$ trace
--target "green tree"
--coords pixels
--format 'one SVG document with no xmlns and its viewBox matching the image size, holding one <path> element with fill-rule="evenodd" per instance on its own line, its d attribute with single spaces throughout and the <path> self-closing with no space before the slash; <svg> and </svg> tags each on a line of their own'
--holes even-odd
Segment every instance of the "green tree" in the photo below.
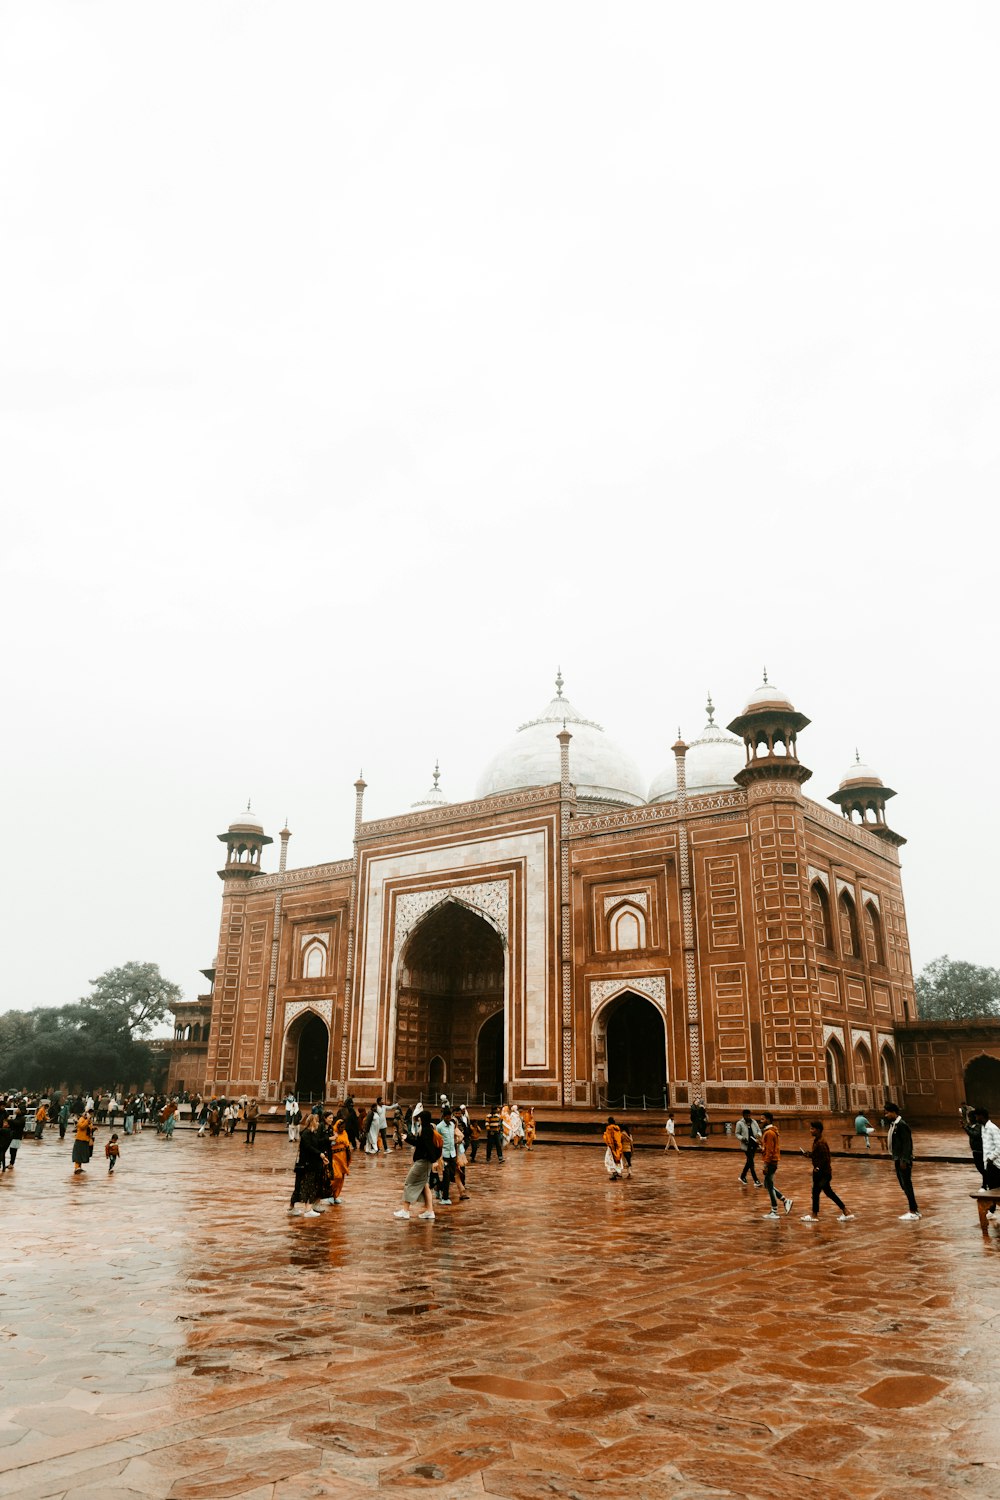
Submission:
<svg viewBox="0 0 1000 1500">
<path fill-rule="evenodd" d="M 1000 1017 L 1000 970 L 952 960 L 945 954 L 927 964 L 915 981 L 918 1014 L 921 1020 L 968 1020 Z"/>
<path fill-rule="evenodd" d="M 157 964 L 131 961 L 107 971 L 91 982 L 91 994 L 81 998 L 80 1005 L 100 1011 L 133 1039 L 148 1035 L 155 1025 L 164 1020 L 174 1004 L 182 999 L 181 988 L 164 978 Z"/>
</svg>

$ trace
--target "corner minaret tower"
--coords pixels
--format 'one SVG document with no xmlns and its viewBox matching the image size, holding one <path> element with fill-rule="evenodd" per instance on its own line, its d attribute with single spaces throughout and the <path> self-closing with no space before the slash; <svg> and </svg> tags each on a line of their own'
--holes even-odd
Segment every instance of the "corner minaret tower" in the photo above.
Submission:
<svg viewBox="0 0 1000 1500">
<path fill-rule="evenodd" d="M 859 823 L 869 832 L 897 847 L 905 844 L 906 840 L 887 826 L 885 815 L 886 802 L 897 793 L 886 785 L 872 768 L 860 762 L 860 755 L 856 748 L 855 763 L 848 768 L 837 789 L 828 799 L 840 807 L 845 818 L 853 823 L 856 815 Z"/>
<path fill-rule="evenodd" d="M 767 680 L 766 670 L 763 683 L 749 698 L 744 709 L 727 727 L 744 741 L 747 762 L 734 778 L 747 792 L 754 935 L 757 960 L 757 986 L 760 999 L 762 1063 L 770 1107 L 800 1108 L 799 1082 L 815 1083 L 815 1100 L 825 1083 L 819 1001 L 819 978 L 812 932 L 806 922 L 809 900 L 804 801 L 800 787 L 812 774 L 798 759 L 797 734 L 810 722 L 781 690 Z"/>
<path fill-rule="evenodd" d="M 226 832 L 217 835 L 218 839 L 228 847 L 225 868 L 218 872 L 221 879 L 226 880 L 232 877 L 244 880 L 261 873 L 261 856 L 264 847 L 272 843 L 273 839 L 264 833 L 263 826 L 253 813 L 248 799 L 247 808 L 229 826 Z"/>
</svg>

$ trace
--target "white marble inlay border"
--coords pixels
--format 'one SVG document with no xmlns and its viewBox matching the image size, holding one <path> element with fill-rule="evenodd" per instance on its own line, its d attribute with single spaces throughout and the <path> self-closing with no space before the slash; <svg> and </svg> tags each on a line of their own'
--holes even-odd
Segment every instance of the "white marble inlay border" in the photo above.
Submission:
<svg viewBox="0 0 1000 1500">
<path fill-rule="evenodd" d="M 589 984 L 591 1015 L 608 999 L 615 994 L 630 991 L 650 1000 L 666 1015 L 667 1011 L 667 990 L 665 977 L 661 974 L 640 976 L 630 975 L 606 979 L 590 979 Z"/>
<path fill-rule="evenodd" d="M 648 894 L 646 890 L 631 892 L 622 892 L 604 896 L 604 911 L 605 917 L 613 906 L 623 902 L 628 902 L 640 907 L 643 911 L 648 913 Z"/>
<path fill-rule="evenodd" d="M 550 1006 L 548 948 L 550 894 L 546 862 L 548 832 L 538 829 L 509 835 L 492 834 L 461 844 L 393 853 L 370 859 L 366 865 L 363 925 L 359 933 L 357 1064 L 363 1070 L 378 1067 L 380 1006 L 385 1002 L 390 1020 L 390 1047 L 395 1008 L 393 963 L 388 974 L 383 975 L 381 960 L 392 903 L 382 899 L 386 883 L 474 873 L 476 867 L 521 866 L 524 875 L 523 906 L 519 931 L 508 935 L 507 971 L 516 963 L 521 983 L 523 1066 L 542 1067 L 548 1066 L 548 1017 Z M 510 986 L 506 985 L 507 1033 L 510 1038 Z M 396 904 L 411 892 L 395 892 Z M 495 883 L 469 881 L 470 885 Z"/>
<path fill-rule="evenodd" d="M 321 1017 L 326 1023 L 329 1028 L 332 1024 L 332 1000 L 328 1000 L 286 1002 L 284 1009 L 284 1031 L 286 1035 L 291 1024 L 299 1015 L 306 1011 L 312 1011 Z"/>
<path fill-rule="evenodd" d="M 840 1043 L 842 1048 L 844 1047 L 844 1034 L 842 1026 L 824 1025 L 823 1032 L 823 1043 L 825 1047 L 832 1037 L 836 1037 Z"/>
<path fill-rule="evenodd" d="M 394 966 L 404 944 L 421 919 L 437 906 L 450 900 L 489 916 L 497 930 L 505 947 L 509 946 L 509 886 L 506 879 L 404 893 L 396 897 L 393 962 Z"/>
</svg>

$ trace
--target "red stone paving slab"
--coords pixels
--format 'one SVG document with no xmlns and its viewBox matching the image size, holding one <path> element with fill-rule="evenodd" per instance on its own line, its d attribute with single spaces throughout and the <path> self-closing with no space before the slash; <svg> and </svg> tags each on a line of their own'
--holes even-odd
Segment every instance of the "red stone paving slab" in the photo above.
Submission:
<svg viewBox="0 0 1000 1500">
<path fill-rule="evenodd" d="M 799 1500 L 935 1500 L 1000 1496 L 1000 1380 L 995 1353 L 1000 1325 L 1000 1242 L 983 1240 L 971 1204 L 972 1168 L 918 1161 L 915 1186 L 926 1215 L 918 1224 L 899 1223 L 903 1205 L 889 1163 L 869 1158 L 835 1163 L 835 1184 L 859 1216 L 853 1224 L 797 1222 L 808 1203 L 808 1165 L 785 1158 L 778 1181 L 797 1201 L 791 1217 L 763 1224 L 761 1195 L 737 1186 L 727 1152 L 639 1153 L 632 1183 L 607 1184 L 599 1149 L 553 1148 L 474 1170 L 474 1198 L 425 1226 L 391 1219 L 406 1161 L 360 1159 L 341 1207 L 310 1223 L 286 1215 L 292 1149 L 282 1137 L 209 1145 L 186 1133 L 170 1144 L 149 1135 L 127 1143 L 119 1174 L 69 1181 L 69 1155 L 52 1140 L 26 1145 L 16 1172 L 0 1178 L 6 1253 L 0 1288 L 0 1491 L 6 1500 L 202 1500 L 319 1500 L 385 1494 L 509 1500 Z"/>
</svg>

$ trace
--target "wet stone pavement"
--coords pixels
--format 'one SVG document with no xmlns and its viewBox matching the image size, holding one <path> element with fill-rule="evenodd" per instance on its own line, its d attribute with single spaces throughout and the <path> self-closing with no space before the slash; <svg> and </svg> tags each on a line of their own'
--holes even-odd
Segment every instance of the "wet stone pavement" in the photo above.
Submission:
<svg viewBox="0 0 1000 1500">
<path fill-rule="evenodd" d="M 105 1500 L 114 1496 L 265 1500 L 378 1495 L 515 1500 L 720 1500 L 724 1497 L 907 1500 L 1000 1496 L 1000 1241 L 983 1241 L 969 1192 L 977 1185 L 970 1167 L 918 1162 L 914 1180 L 924 1219 L 900 1223 L 905 1206 L 887 1160 L 836 1161 L 834 1183 L 858 1218 L 843 1225 L 825 1202 L 820 1223 L 807 1226 L 808 1162 L 786 1156 L 778 1180 L 797 1200 L 789 1218 L 764 1222 L 764 1193 L 739 1187 L 736 1154 L 639 1152 L 632 1182 L 608 1184 L 597 1147 L 548 1147 L 470 1172 L 471 1201 L 440 1212 L 434 1225 L 392 1219 L 408 1157 L 356 1158 L 341 1206 L 312 1221 L 287 1217 L 292 1147 L 280 1136 L 212 1141 L 183 1132 L 170 1144 L 149 1133 L 123 1144 L 121 1168 L 110 1181 L 98 1154 L 83 1182 L 72 1180 L 68 1144 L 24 1142 L 16 1172 L 0 1178 L 4 1254 L 0 1291 L 0 1495 L 15 1500 Z"/>
</svg>

